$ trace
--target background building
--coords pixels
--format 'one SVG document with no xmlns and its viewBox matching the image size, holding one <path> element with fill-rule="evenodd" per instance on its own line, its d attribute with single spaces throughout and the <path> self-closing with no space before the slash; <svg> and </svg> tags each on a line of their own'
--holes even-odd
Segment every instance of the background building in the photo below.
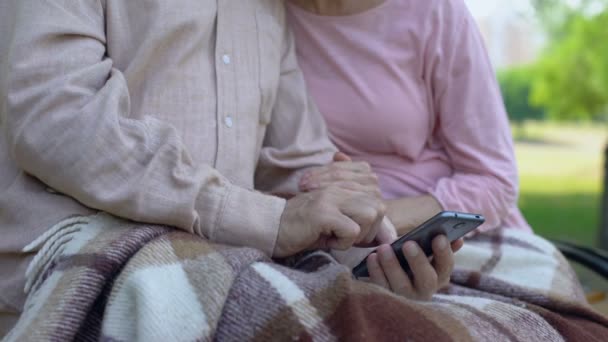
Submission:
<svg viewBox="0 0 608 342">
<path fill-rule="evenodd" d="M 515 0 L 510 2 L 491 0 L 465 0 L 477 22 L 486 44 L 491 60 L 497 70 L 513 66 L 532 62 L 537 58 L 543 47 L 544 39 L 542 31 L 534 18 L 532 8 L 527 0 Z"/>
</svg>

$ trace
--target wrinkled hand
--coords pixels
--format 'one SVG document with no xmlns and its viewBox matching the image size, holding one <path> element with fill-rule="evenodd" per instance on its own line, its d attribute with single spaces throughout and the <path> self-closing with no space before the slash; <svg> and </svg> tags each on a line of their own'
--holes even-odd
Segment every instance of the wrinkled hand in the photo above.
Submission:
<svg viewBox="0 0 608 342">
<path fill-rule="evenodd" d="M 385 216 L 383 220 L 373 247 L 364 247 L 354 248 L 344 251 L 331 250 L 331 254 L 339 263 L 347 266 L 351 269 L 355 267 L 380 245 L 393 243 L 398 237 L 394 226 L 390 220 Z"/>
<path fill-rule="evenodd" d="M 333 185 L 306 193 L 302 193 L 287 201 L 286 207 L 281 218 L 278 236 L 273 256 L 278 257 L 286 257 L 311 248 L 327 248 L 345 250 L 355 245 L 370 245 L 381 231 L 380 237 L 387 239 L 390 232 L 383 230 L 381 223 L 384 217 L 386 208 L 381 198 L 362 191 L 348 189 Z"/>
<path fill-rule="evenodd" d="M 390 245 L 383 245 L 378 248 L 376 253 L 371 254 L 366 260 L 371 282 L 390 290 L 395 293 L 411 299 L 420 300 L 429 300 L 439 290 L 449 284 L 450 278 L 454 265 L 454 252 L 458 251 L 463 245 L 463 240 L 458 240 L 449 245 L 446 236 L 439 236 L 434 239 L 432 244 L 434 255 L 431 262 L 415 242 L 409 241 L 403 245 L 403 252 L 410 267 L 412 276 L 410 277 L 401 267 Z"/>
<path fill-rule="evenodd" d="M 299 185 L 301 191 L 311 191 L 317 189 L 324 188 L 331 185 L 336 185 L 344 188 L 349 189 L 367 192 L 374 195 L 381 196 L 378 184 L 378 177 L 373 173 L 369 164 L 365 162 L 354 162 L 344 153 L 339 152 L 334 155 L 334 162 L 325 166 L 314 168 L 306 172 L 300 180 Z"/>
</svg>

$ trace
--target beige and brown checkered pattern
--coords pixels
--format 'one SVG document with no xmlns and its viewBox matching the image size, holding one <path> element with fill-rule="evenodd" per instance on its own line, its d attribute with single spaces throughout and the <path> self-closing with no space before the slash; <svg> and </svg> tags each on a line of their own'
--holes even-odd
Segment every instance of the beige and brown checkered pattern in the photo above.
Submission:
<svg viewBox="0 0 608 342">
<path fill-rule="evenodd" d="M 104 215 L 65 221 L 39 242 L 49 256 L 39 255 L 30 268 L 28 275 L 30 293 L 24 315 L 6 341 L 98 339 L 109 341 L 242 341 L 299 340 L 332 341 L 337 340 L 394 341 L 550 341 L 571 340 L 602 341 L 608 336 L 608 319 L 596 313 L 586 304 L 577 280 L 564 258 L 546 241 L 530 234 L 511 231 L 498 232 L 473 238 L 458 255 L 452 285 L 429 302 L 411 301 L 394 295 L 373 285 L 354 280 L 347 269 L 324 253 L 313 253 L 303 257 L 291 268 L 274 263 L 261 252 L 251 249 L 216 245 L 198 237 L 159 226 L 139 226 Z"/>
</svg>

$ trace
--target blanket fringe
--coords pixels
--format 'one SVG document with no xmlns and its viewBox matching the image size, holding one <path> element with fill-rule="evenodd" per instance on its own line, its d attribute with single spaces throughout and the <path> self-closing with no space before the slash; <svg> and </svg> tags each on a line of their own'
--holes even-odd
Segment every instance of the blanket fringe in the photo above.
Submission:
<svg viewBox="0 0 608 342">
<path fill-rule="evenodd" d="M 73 218 L 67 219 L 57 224 L 24 248 L 22 252 L 31 252 L 40 249 L 28 266 L 26 273 L 26 282 L 24 290 L 27 295 L 31 292 L 42 279 L 44 272 L 51 264 L 52 260 L 63 253 L 66 244 L 71 241 L 74 235 L 82 230 L 82 227 L 90 222 L 90 217 L 77 216 Z"/>
</svg>

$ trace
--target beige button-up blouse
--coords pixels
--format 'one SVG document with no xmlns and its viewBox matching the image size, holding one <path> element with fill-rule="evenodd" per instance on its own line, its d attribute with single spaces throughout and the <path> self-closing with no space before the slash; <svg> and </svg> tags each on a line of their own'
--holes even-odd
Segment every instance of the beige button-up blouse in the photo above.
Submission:
<svg viewBox="0 0 608 342">
<path fill-rule="evenodd" d="M 136 221 L 170 225 L 218 242 L 258 248 L 270 254 L 274 247 L 285 200 L 257 191 L 295 193 L 297 170 L 330 162 L 335 149 L 328 139 L 321 117 L 305 92 L 305 83 L 296 62 L 293 40 L 286 27 L 283 2 L 276 0 L 78 0 L 10 0 L 0 5 L 0 127 L 0 309 L 18 307 L 21 299 L 16 299 L 22 288 L 23 256 L 21 249 L 55 223 L 67 217 L 99 210 Z"/>
</svg>

